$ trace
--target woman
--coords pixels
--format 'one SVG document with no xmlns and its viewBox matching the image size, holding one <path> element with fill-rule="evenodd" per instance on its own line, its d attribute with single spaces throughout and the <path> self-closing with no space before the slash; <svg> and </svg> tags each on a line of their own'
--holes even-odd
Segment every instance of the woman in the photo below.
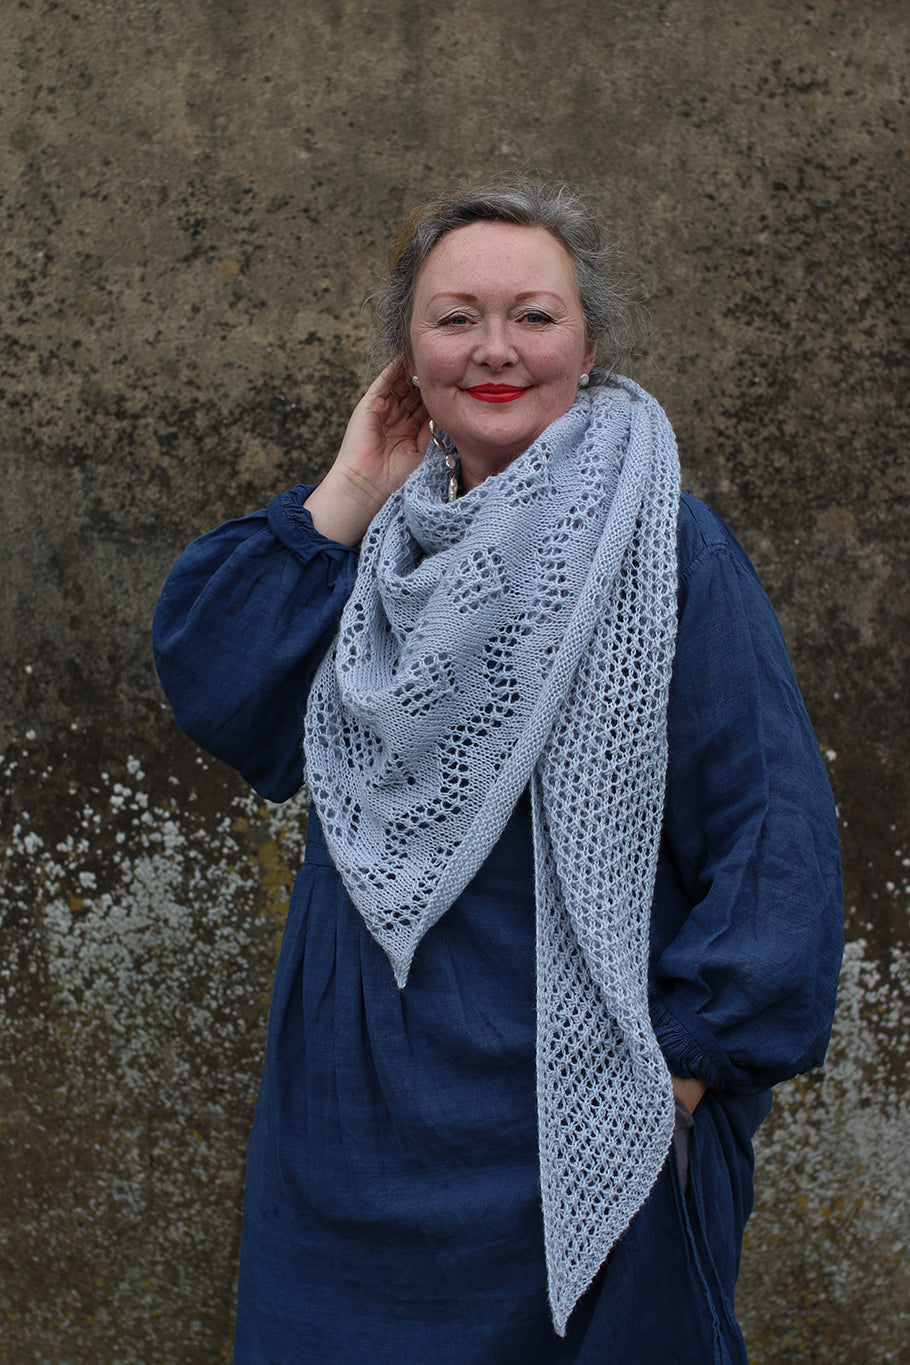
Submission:
<svg viewBox="0 0 910 1365">
<path fill-rule="evenodd" d="M 743 552 L 719 519 L 679 489 L 674 435 L 655 400 L 613 372 L 621 321 L 596 224 L 571 194 L 522 180 L 441 200 L 410 220 L 383 299 L 389 363 L 354 410 L 335 463 L 321 484 L 278 495 L 265 512 L 227 524 L 191 545 L 169 578 L 156 617 L 157 667 L 181 728 L 274 801 L 291 796 L 306 775 L 312 801 L 306 860 L 295 886 L 273 997 L 266 1062 L 249 1149 L 235 1360 L 245 1362 L 425 1362 L 437 1365 L 746 1360 L 732 1305 L 743 1227 L 751 1207 L 752 1134 L 770 1107 L 769 1086 L 823 1060 L 842 942 L 839 858 L 831 793 L 772 611 Z"/>
</svg>

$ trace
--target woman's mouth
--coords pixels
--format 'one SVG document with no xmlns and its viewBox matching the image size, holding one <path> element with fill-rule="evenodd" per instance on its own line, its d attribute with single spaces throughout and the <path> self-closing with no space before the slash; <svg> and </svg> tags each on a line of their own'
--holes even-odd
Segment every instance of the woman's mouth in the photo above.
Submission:
<svg viewBox="0 0 910 1365">
<path fill-rule="evenodd" d="M 520 397 L 526 392 L 526 388 L 497 384 L 484 384 L 466 389 L 466 391 L 480 401 L 495 403 L 504 403 L 513 401 Z"/>
</svg>

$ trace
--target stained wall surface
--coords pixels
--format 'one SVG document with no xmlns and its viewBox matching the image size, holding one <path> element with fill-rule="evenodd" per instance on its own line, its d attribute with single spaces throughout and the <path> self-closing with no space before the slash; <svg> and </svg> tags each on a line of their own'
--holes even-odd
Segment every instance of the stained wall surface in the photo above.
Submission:
<svg viewBox="0 0 910 1365">
<path fill-rule="evenodd" d="M 599 0 L 418 4 L 410 0 L 67 0 L 5 0 L 0 27 L 0 554 L 2 837 L 0 841 L 0 1361 L 200 1365 L 228 1359 L 244 1152 L 262 1051 L 270 981 L 291 879 L 301 856 L 305 806 L 270 808 L 178 735 L 160 695 L 149 656 L 149 618 L 166 571 L 190 537 L 327 468 L 365 377 L 366 297 L 375 286 L 391 231 L 413 204 L 456 177 L 535 166 L 595 191 L 651 283 L 652 346 L 635 373 L 662 401 L 677 428 L 687 484 L 726 517 L 753 557 L 780 616 L 838 799 L 844 847 L 848 951 L 828 1068 L 784 1087 L 758 1145 L 757 1210 L 749 1229 L 738 1303 L 754 1362 L 878 1362 L 910 1357 L 908 1055 L 910 1048 L 907 543 L 910 470 L 907 454 L 910 9 L 901 1 Z"/>
</svg>

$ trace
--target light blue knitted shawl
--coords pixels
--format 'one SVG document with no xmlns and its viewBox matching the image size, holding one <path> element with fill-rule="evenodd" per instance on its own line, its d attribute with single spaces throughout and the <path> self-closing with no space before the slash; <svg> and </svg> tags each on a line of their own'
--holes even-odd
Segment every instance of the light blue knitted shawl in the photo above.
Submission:
<svg viewBox="0 0 910 1365">
<path fill-rule="evenodd" d="M 564 1334 L 569 1313 L 644 1200 L 665 1159 L 674 1126 L 670 1077 L 650 1026 L 647 992 L 648 934 L 666 774 L 666 709 L 675 638 L 679 469 L 673 432 L 658 403 L 632 382 L 617 378 L 588 390 L 511 465 L 450 505 L 443 500 L 448 471 L 435 448 L 373 520 L 362 544 L 358 580 L 345 607 L 335 645 L 320 667 L 308 705 L 305 732 L 306 775 L 333 859 L 364 922 L 386 952 L 401 988 L 421 938 L 456 899 L 494 848 L 522 790 L 531 786 L 537 901 L 537 1045 L 540 1164 L 550 1299 L 556 1329 Z"/>
</svg>

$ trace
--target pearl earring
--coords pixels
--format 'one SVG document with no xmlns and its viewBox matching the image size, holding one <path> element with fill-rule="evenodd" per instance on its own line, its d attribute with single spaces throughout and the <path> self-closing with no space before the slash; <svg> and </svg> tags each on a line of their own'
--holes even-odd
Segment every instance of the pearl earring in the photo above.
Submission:
<svg viewBox="0 0 910 1365">
<path fill-rule="evenodd" d="M 581 373 L 579 380 L 579 387 L 583 388 L 588 386 L 590 378 L 589 373 Z"/>
<path fill-rule="evenodd" d="M 419 390 L 420 386 L 418 375 L 414 375 L 411 378 L 412 385 Z"/>
</svg>

